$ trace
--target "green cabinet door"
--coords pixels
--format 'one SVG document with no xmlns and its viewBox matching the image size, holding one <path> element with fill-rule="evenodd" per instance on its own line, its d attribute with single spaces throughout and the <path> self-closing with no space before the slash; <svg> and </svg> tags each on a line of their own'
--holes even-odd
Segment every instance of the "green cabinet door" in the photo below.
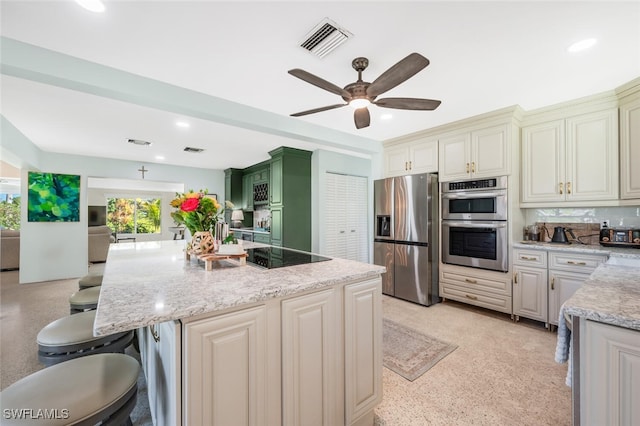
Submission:
<svg viewBox="0 0 640 426">
<path fill-rule="evenodd" d="M 270 193 L 269 196 L 270 204 L 275 205 L 281 205 L 283 202 L 282 194 L 283 174 L 283 160 L 282 156 L 274 156 L 271 161 L 269 177 L 270 181 L 269 189 Z"/>
<path fill-rule="evenodd" d="M 283 207 L 271 207 L 271 244 L 277 246 L 282 246 L 283 240 Z"/>
<path fill-rule="evenodd" d="M 259 243 L 270 244 L 271 239 L 269 234 L 254 233 L 253 240 L 255 242 Z"/>
<path fill-rule="evenodd" d="M 242 206 L 244 211 L 254 211 L 253 190 L 253 182 L 254 174 L 247 174 L 243 176 L 242 181 L 243 190 L 242 192 L 243 198 L 243 202 Z"/>
<path fill-rule="evenodd" d="M 224 200 L 219 196 L 219 201 L 222 205 L 224 209 L 223 201 L 231 201 L 234 205 L 236 209 L 241 208 L 243 204 L 242 192 L 243 188 L 242 171 L 241 169 L 225 169 L 225 193 Z M 231 223 L 231 215 L 232 209 L 226 209 L 225 207 L 224 214 L 226 223 Z"/>
</svg>

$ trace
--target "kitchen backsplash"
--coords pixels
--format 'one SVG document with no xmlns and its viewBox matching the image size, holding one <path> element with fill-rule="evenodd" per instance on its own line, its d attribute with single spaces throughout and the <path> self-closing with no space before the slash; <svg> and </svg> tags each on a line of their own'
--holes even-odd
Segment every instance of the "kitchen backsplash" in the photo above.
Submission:
<svg viewBox="0 0 640 426">
<path fill-rule="evenodd" d="M 572 230 L 581 242 L 595 245 L 599 244 L 599 231 L 602 224 L 606 221 L 610 227 L 640 227 L 640 206 L 633 206 L 629 207 L 608 207 L 586 208 L 554 208 L 526 209 L 526 225 L 535 224 L 541 226 L 541 240 L 550 241 L 556 226 L 561 226 Z"/>
</svg>

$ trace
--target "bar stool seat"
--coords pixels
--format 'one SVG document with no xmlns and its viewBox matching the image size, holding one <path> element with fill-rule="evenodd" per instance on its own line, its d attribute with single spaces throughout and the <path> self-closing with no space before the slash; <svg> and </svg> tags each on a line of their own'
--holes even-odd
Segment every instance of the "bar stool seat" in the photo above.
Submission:
<svg viewBox="0 0 640 426">
<path fill-rule="evenodd" d="M 94 425 L 98 423 L 105 425 L 131 424 L 129 416 L 136 404 L 137 396 L 137 381 L 141 367 L 136 359 L 128 355 L 109 353 L 92 355 L 64 362 L 31 374 L 12 384 L 0 392 L 0 398 L 2 402 L 3 414 L 15 412 L 24 414 L 22 419 L 3 415 L 2 425 L 46 425 L 50 426 L 65 425 Z M 38 413 L 48 413 L 47 417 L 36 418 Z"/>
<path fill-rule="evenodd" d="M 48 366 L 71 359 L 96 353 L 117 352 L 123 353 L 126 347 L 130 345 L 134 336 L 134 331 L 121 332 L 106 336 L 94 337 L 93 332 L 93 327 L 96 311 L 92 310 L 61 318 L 50 323 L 37 334 L 38 356 L 40 362 Z"/>
<path fill-rule="evenodd" d="M 79 289 L 81 290 L 83 289 L 102 285 L 103 278 L 103 274 L 89 274 L 79 279 Z"/>
<path fill-rule="evenodd" d="M 97 308 L 101 286 L 96 286 L 77 291 L 72 294 L 69 299 L 70 309 L 70 313 L 73 314 L 79 313 L 88 310 L 93 310 Z"/>
</svg>

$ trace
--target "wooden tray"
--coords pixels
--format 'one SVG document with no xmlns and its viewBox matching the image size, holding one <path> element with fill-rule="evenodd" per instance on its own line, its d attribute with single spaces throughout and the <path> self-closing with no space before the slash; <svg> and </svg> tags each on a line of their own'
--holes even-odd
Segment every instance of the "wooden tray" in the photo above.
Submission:
<svg viewBox="0 0 640 426">
<path fill-rule="evenodd" d="M 237 260 L 239 265 L 246 265 L 247 252 L 244 252 L 240 254 L 224 254 L 212 253 L 196 255 L 199 260 L 203 260 L 205 263 L 205 270 L 210 271 L 213 269 L 213 262 L 215 261 L 233 259 Z M 185 259 L 190 260 L 191 254 L 187 253 Z"/>
</svg>

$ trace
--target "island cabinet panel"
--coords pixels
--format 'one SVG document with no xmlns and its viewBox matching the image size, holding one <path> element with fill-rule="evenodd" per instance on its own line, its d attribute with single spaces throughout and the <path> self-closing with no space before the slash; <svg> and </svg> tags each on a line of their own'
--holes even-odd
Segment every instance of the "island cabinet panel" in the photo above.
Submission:
<svg viewBox="0 0 640 426">
<path fill-rule="evenodd" d="M 183 403 L 185 407 L 184 424 L 189 426 L 196 425 L 220 426 L 227 425 L 266 425 L 267 377 L 267 317 L 265 305 L 186 324 L 184 335 L 184 386 Z"/>
<path fill-rule="evenodd" d="M 174 320 L 146 327 L 136 330 L 138 340 L 142 366 L 147 383 L 149 406 L 154 425 L 160 426 L 164 425 L 171 426 L 181 424 L 181 396 L 182 386 L 180 373 L 181 369 L 181 352 L 176 350 L 181 340 L 181 325 Z"/>
<path fill-rule="evenodd" d="M 345 286 L 344 298 L 345 362 L 345 417 L 347 425 L 364 424 L 373 424 L 373 409 L 382 401 L 382 340 L 381 281 L 377 279 Z"/>
<path fill-rule="evenodd" d="M 618 425 L 631 426 L 640 424 L 640 354 L 640 335 L 639 331 L 587 320 L 580 320 L 580 327 L 580 423 L 587 425 Z"/>
<path fill-rule="evenodd" d="M 283 425 L 321 425 L 330 426 L 342 423 L 341 413 L 338 409 L 341 383 L 336 380 L 338 364 L 341 362 L 338 326 L 339 316 L 336 315 L 336 292 L 331 289 L 282 301 L 282 383 Z"/>
</svg>

